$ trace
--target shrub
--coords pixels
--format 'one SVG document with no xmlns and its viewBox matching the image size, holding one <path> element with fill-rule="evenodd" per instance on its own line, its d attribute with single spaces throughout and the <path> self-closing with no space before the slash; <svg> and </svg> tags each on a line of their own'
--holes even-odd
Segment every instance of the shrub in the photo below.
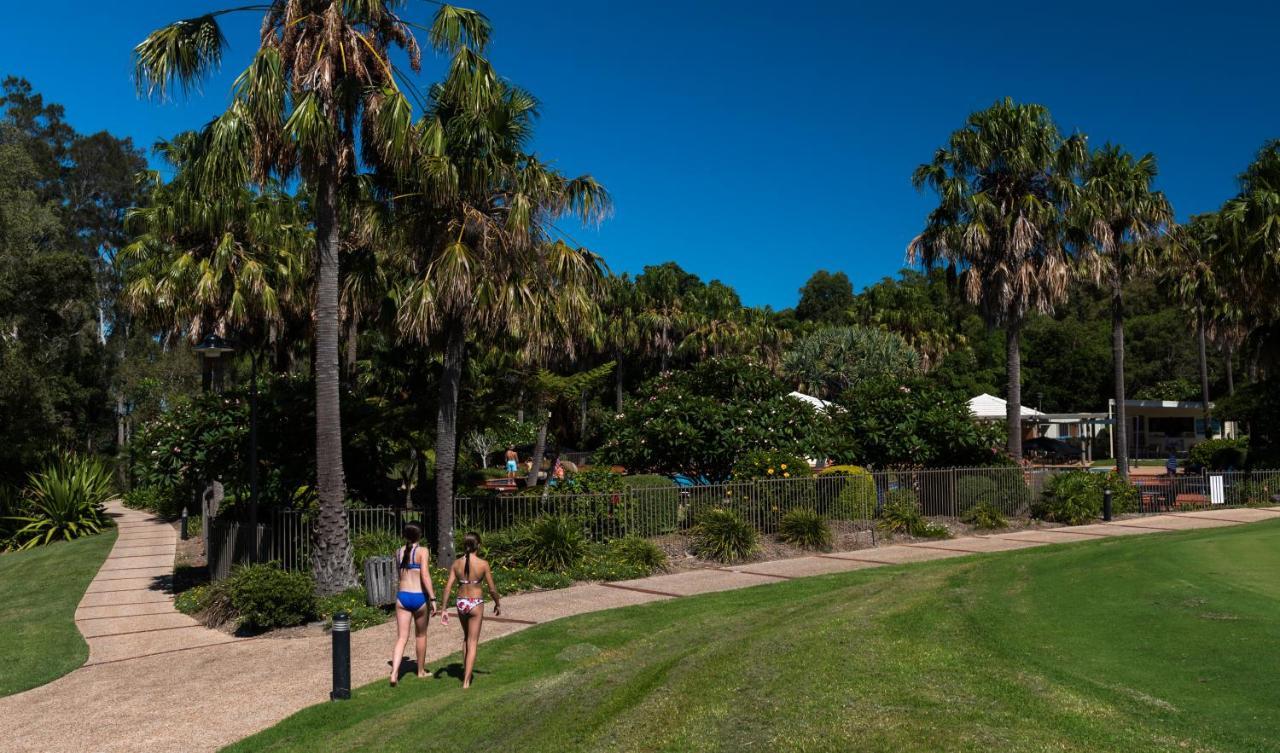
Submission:
<svg viewBox="0 0 1280 753">
<path fill-rule="evenodd" d="M 317 613 L 325 622 L 327 627 L 332 627 L 333 616 L 339 612 L 345 612 L 349 614 L 352 631 L 358 630 L 384 623 L 390 618 L 390 613 L 385 609 L 367 604 L 365 589 L 357 587 L 335 595 L 318 599 L 316 606 Z"/>
<path fill-rule="evenodd" d="M 212 585 L 206 584 L 190 588 L 176 595 L 174 604 L 176 609 L 184 614 L 193 615 L 203 611 L 208 604 L 213 589 Z"/>
<path fill-rule="evenodd" d="M 123 501 L 126 506 L 135 509 L 150 511 L 161 517 L 167 518 L 178 517 L 181 513 L 182 505 L 179 501 L 179 495 L 176 489 L 170 487 L 146 485 L 139 485 L 124 494 Z"/>
<path fill-rule="evenodd" d="M 587 544 L 580 522 L 568 516 L 544 516 L 537 519 L 484 535 L 481 539 L 480 555 L 489 561 L 493 567 L 520 568 L 551 572 L 565 571 L 579 564 L 586 554 Z M 456 547 L 461 551 L 460 541 Z"/>
<path fill-rule="evenodd" d="M 955 486 L 955 494 L 962 519 L 971 506 L 984 505 L 992 507 L 1002 513 L 1025 514 L 1031 503 L 1031 494 L 1020 469 L 1005 470 L 965 475 L 958 479 Z"/>
<path fill-rule="evenodd" d="M 763 479 L 802 478 L 812 477 L 813 473 L 806 459 L 791 452 L 767 449 L 753 449 L 744 454 L 734 465 L 732 473 L 734 481 L 743 481 Z"/>
<path fill-rule="evenodd" d="M 352 538 L 352 546 L 353 562 L 358 576 L 363 579 L 364 566 L 365 560 L 373 556 L 393 556 L 397 548 L 403 544 L 403 538 L 385 531 L 367 531 L 358 534 Z"/>
<path fill-rule="evenodd" d="M 607 467 L 597 466 L 581 470 L 568 478 L 564 484 L 557 486 L 553 493 L 558 494 L 605 494 L 625 491 L 627 487 L 621 475 L 613 472 Z"/>
<path fill-rule="evenodd" d="M 1241 437 L 1236 439 L 1219 438 L 1202 441 L 1191 448 L 1186 464 L 1189 469 L 1196 470 L 1202 469 L 1217 470 L 1244 469 L 1247 459 L 1248 437 Z"/>
<path fill-rule="evenodd" d="M 656 474 L 639 474 L 637 475 L 622 476 L 622 481 L 628 487 L 634 489 L 657 488 L 668 488 L 676 486 L 676 482 L 670 478 Z"/>
<path fill-rule="evenodd" d="M 993 530 L 1007 528 L 1009 523 L 1000 509 L 990 502 L 983 501 L 974 505 L 964 512 L 961 517 L 961 521 L 978 529 Z"/>
<path fill-rule="evenodd" d="M 236 569 L 227 581 L 227 591 L 240 627 L 259 630 L 300 625 L 317 615 L 317 602 L 312 579 L 307 574 L 284 571 L 275 562 L 243 566 Z"/>
<path fill-rule="evenodd" d="M 111 472 L 101 460 L 73 455 L 66 455 L 39 474 L 30 474 L 24 513 L 14 520 L 22 526 L 13 534 L 19 548 L 30 548 L 59 540 L 69 540 L 99 532 L 109 525 L 104 506 L 112 494 L 113 481 Z"/>
<path fill-rule="evenodd" d="M 610 541 L 607 546 L 609 558 L 625 564 L 645 568 L 647 574 L 667 570 L 669 565 L 668 558 L 665 552 L 653 542 L 637 536 L 630 536 Z"/>
<path fill-rule="evenodd" d="M 1252 507 L 1271 506 L 1275 504 L 1277 497 L 1280 493 L 1280 479 L 1274 478 L 1269 478 L 1262 480 L 1244 480 L 1234 483 L 1229 490 L 1231 504 L 1241 504 Z"/>
<path fill-rule="evenodd" d="M 549 571 L 566 570 L 579 563 L 585 555 L 586 542 L 581 525 L 577 521 L 565 516 L 544 516 L 529 524 L 523 560 L 526 565 L 534 569 Z"/>
<path fill-rule="evenodd" d="M 1033 517 L 1071 525 L 1079 525 L 1097 518 L 1102 514 L 1103 492 L 1108 489 L 1112 491 L 1112 508 L 1114 513 L 1119 514 L 1132 511 L 1137 508 L 1139 492 L 1135 486 L 1126 482 L 1117 473 L 1099 474 L 1084 471 L 1073 471 L 1052 476 L 1045 487 L 1043 499 L 1032 508 Z"/>
<path fill-rule="evenodd" d="M 820 479 L 831 479 L 841 482 L 833 505 L 832 518 L 842 520 L 869 520 L 875 516 L 877 497 L 877 490 L 873 476 L 864 468 L 854 465 L 836 465 L 824 469 L 818 474 Z"/>
<path fill-rule="evenodd" d="M 737 513 L 731 510 L 716 508 L 704 514 L 692 530 L 693 537 L 692 550 L 695 555 L 724 563 L 731 563 L 743 560 L 759 552 L 759 535 L 755 528 L 748 523 Z"/>
<path fill-rule="evenodd" d="M 831 550 L 832 534 L 826 520 L 813 509 L 799 508 L 786 513 L 781 519 L 778 536 L 781 541 L 806 549 L 826 551 Z"/>
<path fill-rule="evenodd" d="M 883 532 L 894 534 L 903 534 L 921 538 L 947 538 L 951 535 L 946 527 L 930 522 L 920 513 L 918 496 L 912 489 L 891 489 L 885 496 L 885 504 L 880 514 L 881 518 L 878 525 Z"/>
</svg>

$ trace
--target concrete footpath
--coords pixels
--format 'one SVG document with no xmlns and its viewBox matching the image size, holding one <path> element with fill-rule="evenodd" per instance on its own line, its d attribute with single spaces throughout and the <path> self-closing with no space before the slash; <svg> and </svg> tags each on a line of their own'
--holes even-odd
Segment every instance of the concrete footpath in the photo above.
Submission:
<svg viewBox="0 0 1280 753">
<path fill-rule="evenodd" d="M 304 707 L 327 700 L 330 680 L 329 637 L 239 639 L 203 627 L 173 609 L 165 573 L 172 568 L 175 542 L 172 527 L 144 513 L 112 508 L 121 527 L 120 538 L 77 610 L 77 624 L 91 645 L 87 665 L 49 684 L 0 700 L 5 752 L 213 751 L 271 725 Z M 1034 529 L 994 535 L 888 546 L 722 568 L 699 569 L 610 584 L 583 584 L 555 591 L 521 594 L 504 599 L 503 618 L 486 617 L 483 637 L 487 641 L 541 623 L 592 611 L 789 580 L 801 577 L 1113 537 L 1244 524 L 1280 518 L 1280 507 L 1176 513 L 1068 528 Z M 393 623 L 353 633 L 353 684 L 357 686 L 386 677 L 395 630 Z M 458 631 L 432 622 L 428 653 L 429 667 L 460 648 Z"/>
</svg>

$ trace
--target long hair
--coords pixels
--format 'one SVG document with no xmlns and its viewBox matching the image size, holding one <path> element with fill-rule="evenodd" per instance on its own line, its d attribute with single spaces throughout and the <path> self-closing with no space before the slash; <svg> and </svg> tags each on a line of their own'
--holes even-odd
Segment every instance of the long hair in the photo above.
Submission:
<svg viewBox="0 0 1280 753">
<path fill-rule="evenodd" d="M 421 537 L 421 532 L 418 526 L 413 524 L 407 524 L 403 530 L 403 536 L 406 542 L 403 547 L 400 568 L 403 569 L 408 569 L 411 563 L 410 556 L 413 545 L 417 544 Z"/>
<path fill-rule="evenodd" d="M 463 548 L 465 553 L 464 560 L 464 579 L 470 580 L 470 556 L 477 551 L 480 544 L 480 538 L 479 534 L 473 531 L 466 534 L 463 540 Z"/>
</svg>

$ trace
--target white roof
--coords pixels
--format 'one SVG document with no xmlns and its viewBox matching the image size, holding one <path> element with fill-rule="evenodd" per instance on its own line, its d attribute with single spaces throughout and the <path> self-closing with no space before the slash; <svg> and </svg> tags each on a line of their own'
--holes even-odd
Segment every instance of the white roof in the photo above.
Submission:
<svg viewBox="0 0 1280 753">
<path fill-rule="evenodd" d="M 975 418 L 988 420 L 1005 419 L 1007 414 L 1007 401 L 986 393 L 984 393 L 973 398 L 968 402 L 969 410 Z M 1022 419 L 1045 416 L 1039 411 L 1020 405 Z"/>
<path fill-rule="evenodd" d="M 792 397 L 808 404 L 816 410 L 825 414 L 831 405 L 829 401 L 823 400 L 814 396 L 809 395 L 796 391 L 794 391 L 788 394 Z"/>
</svg>

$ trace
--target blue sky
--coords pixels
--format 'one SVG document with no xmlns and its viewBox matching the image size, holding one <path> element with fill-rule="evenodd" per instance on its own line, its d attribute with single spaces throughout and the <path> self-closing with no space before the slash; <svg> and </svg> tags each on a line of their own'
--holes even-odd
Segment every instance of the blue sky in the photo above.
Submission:
<svg viewBox="0 0 1280 753">
<path fill-rule="evenodd" d="M 612 191 L 618 210 L 600 230 L 572 231 L 577 240 L 603 254 L 614 270 L 638 272 L 644 265 L 674 259 L 690 271 L 734 285 L 748 304 L 794 305 L 800 285 L 817 269 L 845 270 L 859 287 L 896 272 L 933 199 L 912 189 L 908 176 L 971 112 L 1005 96 L 1047 105 L 1063 131 L 1083 130 L 1097 146 L 1109 140 L 1159 157 L 1162 187 L 1181 217 L 1214 208 L 1234 191 L 1235 177 L 1267 138 L 1280 137 L 1280 107 L 1269 57 L 1280 10 L 1225 2 L 1182 8 L 1176 3 L 886 3 L 878 8 L 861 3 L 688 1 L 474 0 L 496 26 L 490 56 L 502 74 L 532 91 L 544 104 L 536 150 L 567 173 L 591 172 Z M 152 27 L 231 3 L 66 0 L 55 5 L 27 3 L 6 8 L 0 74 L 23 75 L 50 99 L 65 104 L 71 123 L 81 131 L 107 129 L 145 144 L 204 123 L 226 104 L 230 81 L 249 60 L 257 27 L 250 18 L 227 25 L 231 44 L 223 70 L 199 94 L 173 105 L 140 100 L 132 90 L 130 50 Z M 409 15 L 426 20 L 433 6 L 409 0 Z M 443 61 L 428 58 L 422 75 L 435 79 Z"/>
</svg>

